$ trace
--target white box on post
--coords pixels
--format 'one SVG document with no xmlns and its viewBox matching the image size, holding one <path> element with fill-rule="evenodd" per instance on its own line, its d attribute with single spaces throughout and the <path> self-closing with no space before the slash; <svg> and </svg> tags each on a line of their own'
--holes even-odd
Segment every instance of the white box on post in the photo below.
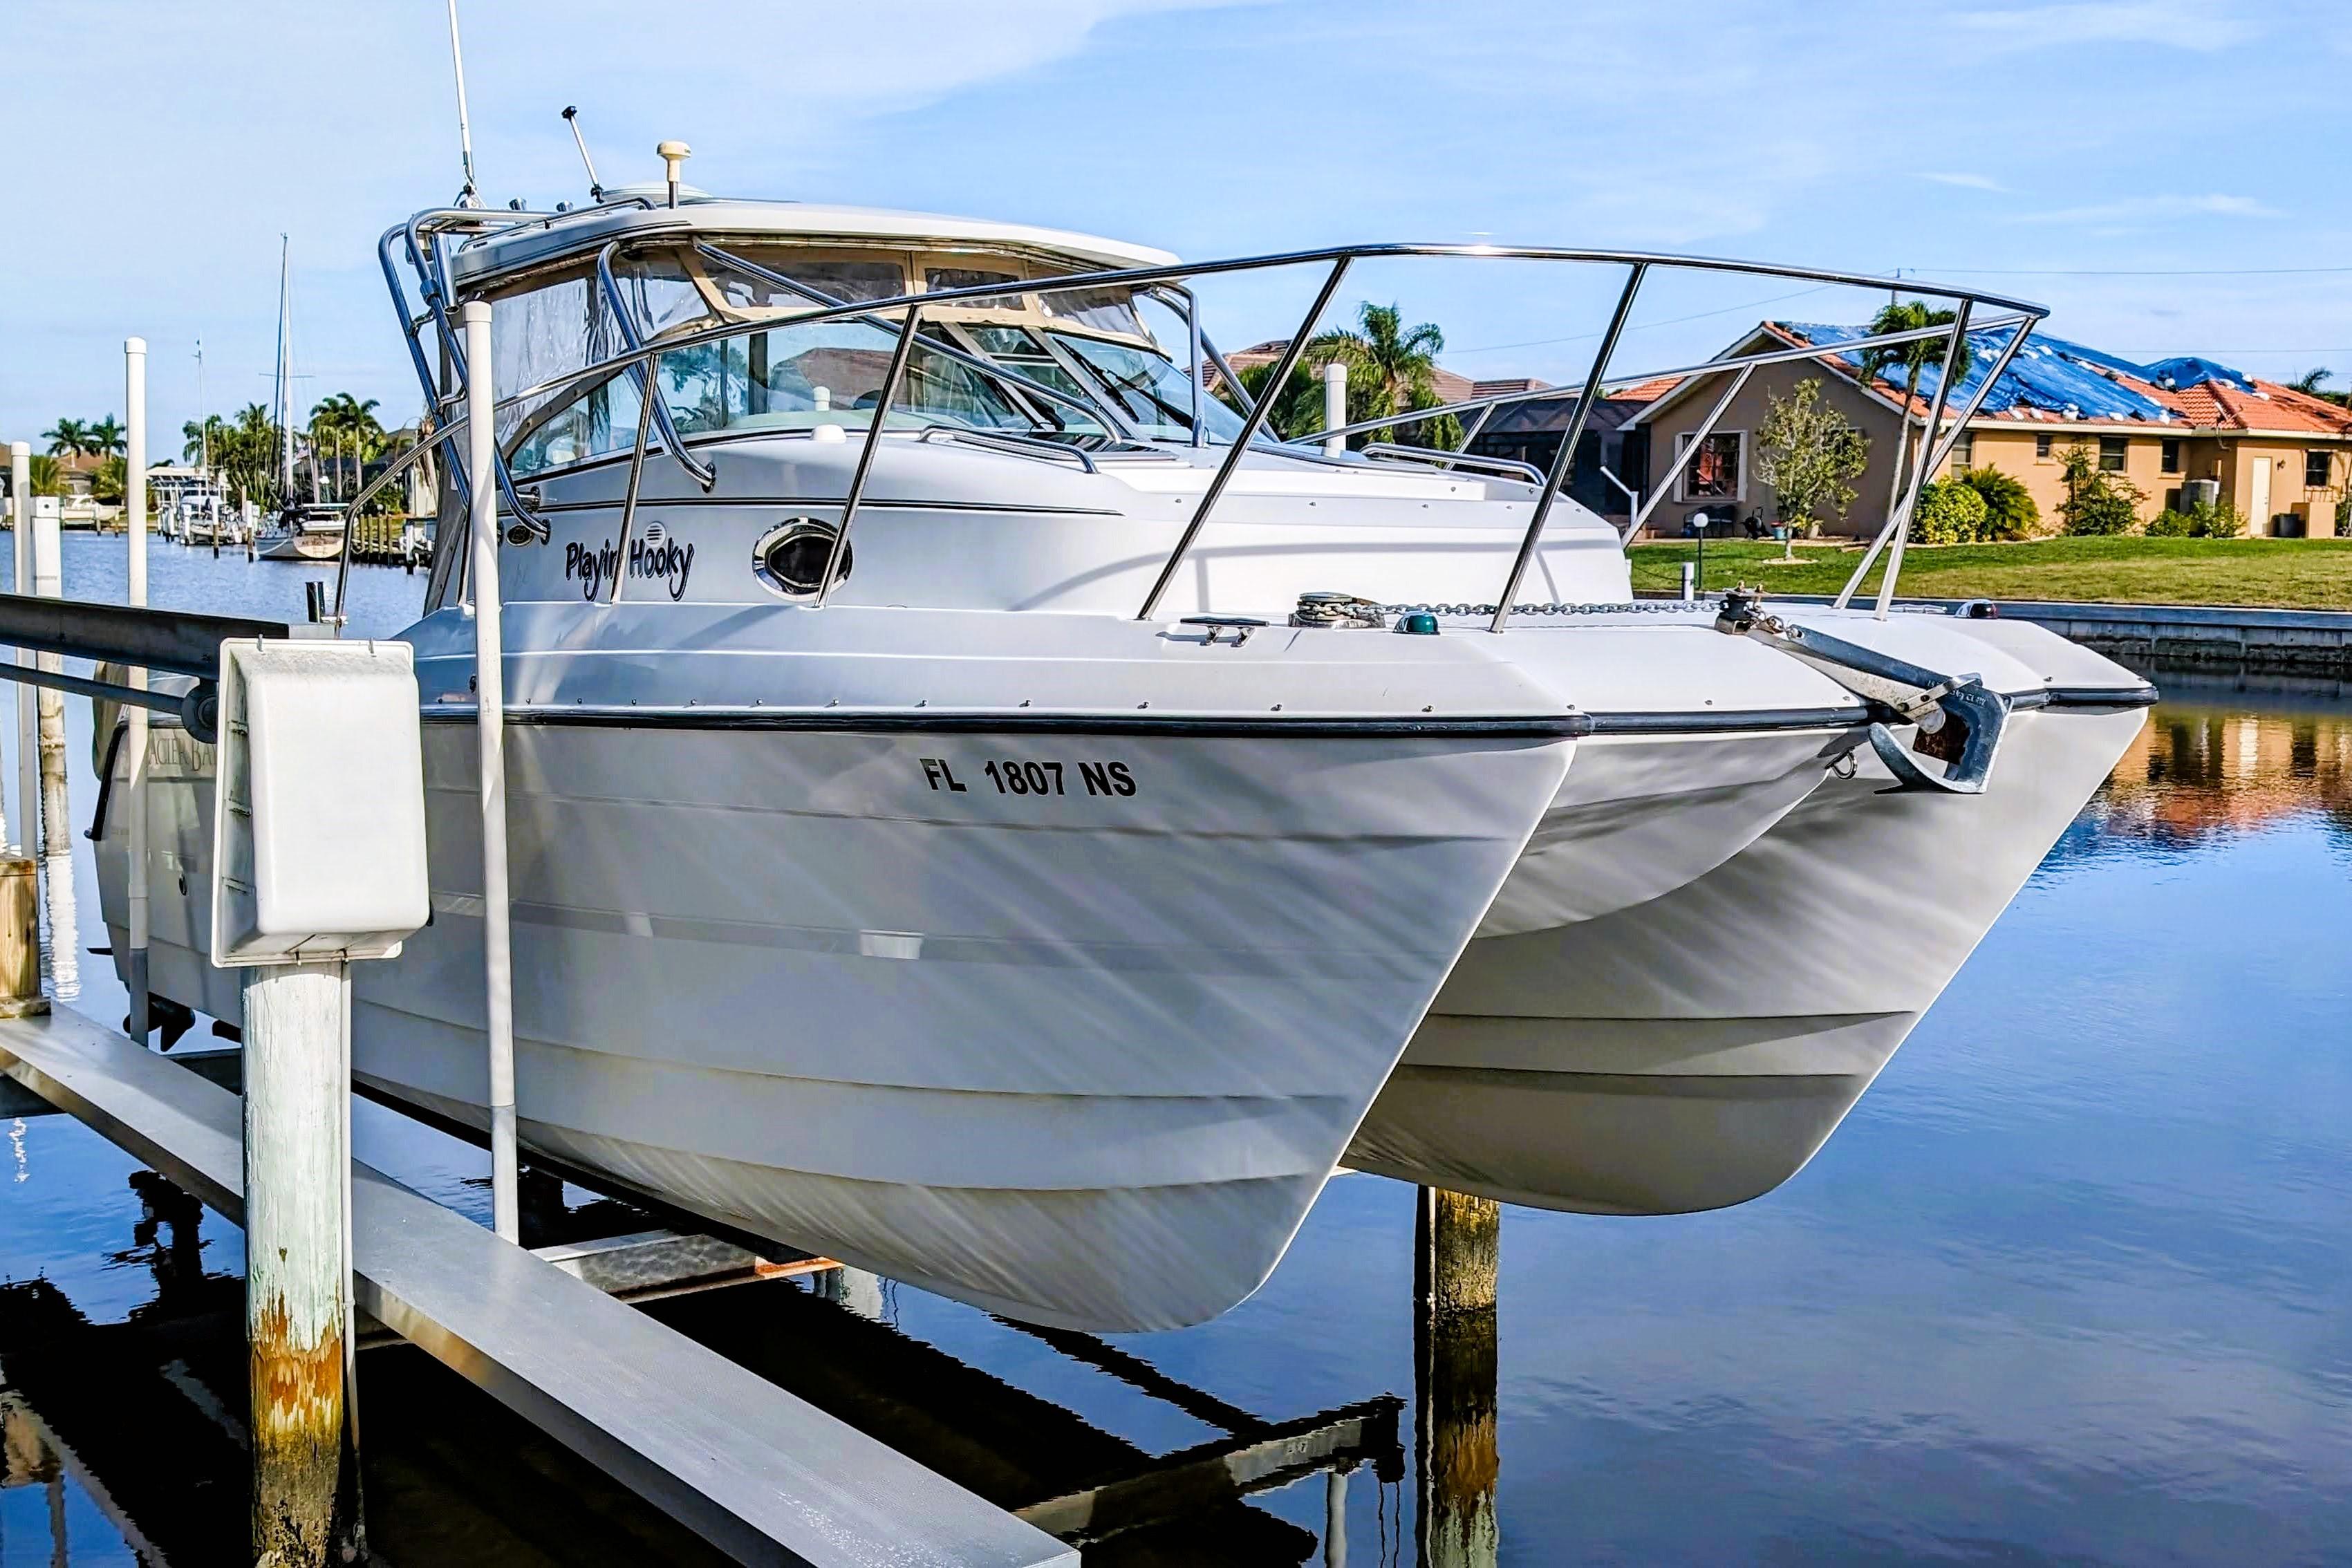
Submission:
<svg viewBox="0 0 2352 1568">
<path fill-rule="evenodd" d="M 410 646 L 398 641 L 254 640 L 223 644 L 219 684 L 218 807 L 215 814 L 212 963 L 223 968 L 396 956 L 404 939 L 426 922 L 429 907 L 418 691 Z"/>
</svg>

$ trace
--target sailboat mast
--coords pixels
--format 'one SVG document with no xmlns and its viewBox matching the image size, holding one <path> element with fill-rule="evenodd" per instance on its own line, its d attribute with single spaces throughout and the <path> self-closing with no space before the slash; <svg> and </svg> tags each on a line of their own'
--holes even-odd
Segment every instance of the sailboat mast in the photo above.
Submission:
<svg viewBox="0 0 2352 1568">
<path fill-rule="evenodd" d="M 281 274 L 276 387 L 277 415 L 281 432 L 282 469 L 281 474 L 281 492 L 284 505 L 292 507 L 294 492 L 294 450 L 290 401 L 290 247 L 288 235 L 281 233 Z"/>
</svg>

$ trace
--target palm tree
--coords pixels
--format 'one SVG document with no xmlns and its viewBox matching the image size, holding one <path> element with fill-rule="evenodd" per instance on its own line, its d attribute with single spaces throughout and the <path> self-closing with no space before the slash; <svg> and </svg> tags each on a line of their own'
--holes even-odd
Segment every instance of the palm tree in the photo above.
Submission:
<svg viewBox="0 0 2352 1568">
<path fill-rule="evenodd" d="M 1865 385 L 1898 364 L 1906 371 L 1898 440 L 1891 476 L 1887 514 L 1891 518 L 1904 490 L 1906 468 L 1913 460 L 1912 414 L 1922 373 L 1930 366 L 1941 367 L 1950 345 L 1947 338 L 1930 337 L 1864 350 L 1859 375 Z M 1867 327 L 1868 335 L 1879 336 L 1950 325 L 1957 320 L 1953 310 L 1934 309 L 1921 300 L 1890 303 L 1878 311 Z M 1957 379 L 1966 375 L 1972 363 L 1971 351 L 1965 336 L 1958 346 L 1950 374 Z"/>
<path fill-rule="evenodd" d="M 115 417 L 110 415 L 87 426 L 89 448 L 92 455 L 103 457 L 127 452 L 127 432 Z"/>
<path fill-rule="evenodd" d="M 2321 388 L 2325 382 L 2333 378 L 2333 372 L 2324 367 L 2315 367 L 2287 384 L 2292 390 L 2310 395 L 2323 395 Z"/>
<path fill-rule="evenodd" d="M 62 473 L 57 456 L 35 455 L 30 460 L 28 474 L 31 492 L 34 496 L 59 496 L 62 492 Z"/>
<path fill-rule="evenodd" d="M 1398 305 L 1360 304 L 1357 330 L 1335 329 L 1311 340 L 1305 359 L 1318 366 L 1337 361 L 1347 363 L 1349 377 L 1349 423 L 1435 406 L 1439 402 L 1434 390 L 1435 358 L 1444 346 L 1444 332 L 1435 323 L 1423 322 L 1405 329 Z M 1460 443 L 1460 424 L 1449 415 L 1435 421 L 1415 423 L 1408 432 L 1419 445 L 1452 447 Z M 1393 429 L 1377 433 L 1385 439 L 1394 439 Z M 1360 403 L 1357 393 L 1360 381 L 1364 391 Z"/>
<path fill-rule="evenodd" d="M 1295 369 L 1265 421 L 1273 434 L 1284 440 L 1295 439 L 1321 428 L 1322 389 L 1314 376 Z M 1270 362 L 1244 366 L 1235 371 L 1243 390 L 1254 403 L 1262 399 L 1275 365 Z M 1216 395 L 1239 412 L 1240 405 L 1228 385 L 1219 384 Z M 1350 387 L 1351 413 L 1356 401 Z"/>
<path fill-rule="evenodd" d="M 201 421 L 184 422 L 184 459 L 194 464 L 204 461 L 208 452 L 216 457 L 226 449 L 226 427 L 221 416 L 209 414 Z"/>
<path fill-rule="evenodd" d="M 339 465 L 346 450 L 355 455 L 359 472 L 363 474 L 366 462 L 379 452 L 384 432 L 373 414 L 379 403 L 376 399 L 359 400 L 348 393 L 339 393 L 323 399 L 311 409 L 308 436 L 314 453 L 331 453 Z"/>
<path fill-rule="evenodd" d="M 49 443 L 49 456 L 70 458 L 86 455 L 92 450 L 90 432 L 81 420 L 60 418 L 42 437 Z"/>
</svg>

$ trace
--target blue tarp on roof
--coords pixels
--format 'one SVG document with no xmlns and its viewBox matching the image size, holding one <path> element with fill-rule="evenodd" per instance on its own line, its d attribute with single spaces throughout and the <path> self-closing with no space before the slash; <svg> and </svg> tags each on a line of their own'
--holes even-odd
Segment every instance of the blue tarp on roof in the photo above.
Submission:
<svg viewBox="0 0 2352 1568">
<path fill-rule="evenodd" d="M 2143 388 L 2131 384 L 2160 384 L 2159 377 L 2169 374 L 2178 387 L 2216 382 L 2251 390 L 2251 383 L 2239 372 L 2203 360 L 2180 357 L 2145 366 L 2052 335 L 2032 332 L 2003 372 L 1982 405 L 1985 413 L 2031 408 L 2078 418 L 2124 418 L 2162 422 L 2168 410 Z M 1972 395 L 2016 327 L 1969 334 L 1973 356 L 1968 372 L 1956 384 L 1951 403 L 1960 405 Z M 1870 336 L 1868 327 L 1788 322 L 1783 327 L 1812 342 L 1831 345 Z M 1933 397 L 1940 369 L 1931 365 L 1921 372 L 1920 396 Z M 1899 387 L 1906 374 L 1898 367 L 1880 374 Z M 1838 356 L 1858 370 L 1862 354 L 1855 351 Z"/>
<path fill-rule="evenodd" d="M 2170 377 L 2173 386 L 2187 387 L 2210 383 L 2221 384 L 2246 393 L 2254 392 L 2251 379 L 2235 369 L 2196 356 L 2180 356 L 2155 362 L 2147 367 L 2147 374 L 2160 384 L 2164 384 L 2164 378 Z"/>
</svg>

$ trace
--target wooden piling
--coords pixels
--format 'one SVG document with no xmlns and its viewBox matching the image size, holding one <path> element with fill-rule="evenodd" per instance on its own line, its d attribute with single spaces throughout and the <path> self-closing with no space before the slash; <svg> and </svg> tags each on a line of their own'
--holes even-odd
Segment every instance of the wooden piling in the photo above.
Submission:
<svg viewBox="0 0 2352 1568">
<path fill-rule="evenodd" d="M 0 858 L 0 1017 L 18 1017 L 47 1012 L 49 1005 L 42 994 L 39 947 L 38 878 L 37 863 L 28 857 Z"/>
<path fill-rule="evenodd" d="M 1500 1551 L 1496 1494 L 1499 1466 L 1497 1437 L 1499 1205 L 1492 1200 L 1424 1187 L 1419 1193 L 1415 1243 L 1415 1333 L 1416 1450 L 1419 1493 L 1415 1531 L 1422 1563 L 1432 1568 L 1493 1568 Z"/>
<path fill-rule="evenodd" d="M 285 964 L 249 970 L 243 995 L 247 1302 L 254 1463 L 253 1553 L 257 1568 L 324 1568 L 330 1558 L 343 1438 L 346 1352 L 344 1195 L 349 1163 L 342 1084 L 343 975 L 341 963 Z"/>
</svg>

